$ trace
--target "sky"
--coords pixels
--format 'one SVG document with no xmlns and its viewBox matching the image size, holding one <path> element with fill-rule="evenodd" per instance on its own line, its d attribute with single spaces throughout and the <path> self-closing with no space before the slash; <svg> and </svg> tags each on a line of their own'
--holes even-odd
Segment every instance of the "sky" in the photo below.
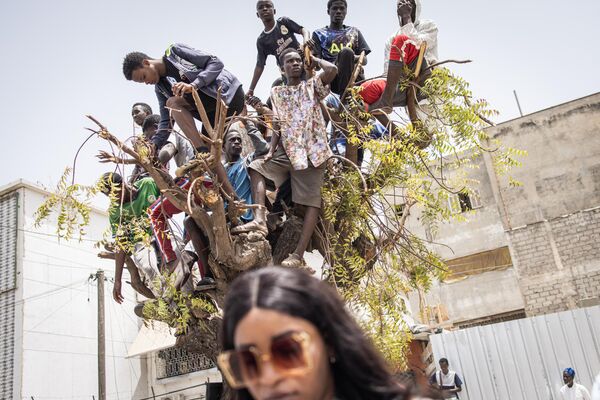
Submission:
<svg viewBox="0 0 600 400">
<path fill-rule="evenodd" d="M 197 1 L 181 0 L 174 2 L 151 0 L 21 0 L 0 2 L 0 47 L 3 53 L 0 72 L 3 93 L 0 99 L 1 133 L 3 144 L 0 186 L 21 178 L 52 188 L 89 134 L 83 128 L 94 126 L 84 116 L 91 113 L 107 126 L 111 132 L 122 138 L 132 136 L 131 105 L 139 101 L 146 102 L 157 109 L 153 87 L 127 81 L 122 74 L 122 59 L 129 51 L 141 51 L 158 58 L 171 43 L 180 42 L 216 55 L 248 87 L 256 60 L 256 39 L 263 26 L 255 15 L 255 0 Z M 474 63 L 450 67 L 470 83 L 475 96 L 489 101 L 500 113 L 495 122 L 501 122 L 520 116 L 512 91 L 517 90 L 525 115 L 600 91 L 600 74 L 596 73 L 600 60 L 597 40 L 600 36 L 600 0 L 573 0 L 569 2 L 554 0 L 423 0 L 422 18 L 433 19 L 439 26 L 439 59 L 471 59 Z M 366 70 L 367 76 L 378 76 L 383 70 L 383 51 L 385 40 L 398 29 L 394 0 L 350 0 L 346 24 L 359 27 L 372 50 Z M 277 15 L 290 17 L 311 31 L 329 24 L 325 0 L 275 0 Z M 94 137 L 82 149 L 77 161 L 76 182 L 91 184 L 110 167 L 98 163 L 93 156 L 107 145 Z M 270 84 L 279 74 L 272 56 L 256 91 L 259 97 L 266 98 Z"/>
</svg>

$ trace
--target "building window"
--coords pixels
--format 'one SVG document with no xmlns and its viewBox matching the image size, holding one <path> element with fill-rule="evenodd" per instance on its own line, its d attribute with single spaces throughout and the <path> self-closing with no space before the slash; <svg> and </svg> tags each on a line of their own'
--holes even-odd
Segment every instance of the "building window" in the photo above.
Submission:
<svg viewBox="0 0 600 400">
<path fill-rule="evenodd" d="M 488 272 L 505 270 L 512 266 L 512 261 L 508 247 L 503 247 L 470 255 L 446 261 L 449 270 L 449 274 L 445 282 L 452 282 L 453 280 L 462 279 L 468 276 L 477 275 Z"/>
<path fill-rule="evenodd" d="M 185 349 L 174 347 L 172 347 L 167 349 L 161 350 L 157 353 L 156 360 L 157 378 L 161 379 L 184 375 L 194 372 L 210 369 L 215 367 L 214 363 L 204 355 L 187 352 Z"/>
<path fill-rule="evenodd" d="M 457 194 L 451 194 L 448 199 L 449 204 L 449 208 L 453 214 L 457 214 L 466 212 L 477 209 L 482 207 L 480 195 L 479 190 L 473 189 L 471 193 L 467 193 L 461 192 Z"/>
<path fill-rule="evenodd" d="M 455 325 L 460 329 L 472 328 L 473 327 L 490 325 L 505 322 L 526 318 L 526 314 L 524 310 L 518 310 L 509 312 L 471 320 L 463 321 Z"/>
</svg>

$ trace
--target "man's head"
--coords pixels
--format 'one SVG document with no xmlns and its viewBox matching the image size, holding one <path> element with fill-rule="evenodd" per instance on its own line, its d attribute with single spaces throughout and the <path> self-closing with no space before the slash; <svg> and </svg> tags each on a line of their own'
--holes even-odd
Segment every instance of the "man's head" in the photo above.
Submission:
<svg viewBox="0 0 600 400">
<path fill-rule="evenodd" d="M 149 140 L 152 138 L 158 129 L 158 127 L 160 120 L 160 116 L 155 114 L 151 115 L 150 115 L 144 119 L 142 126 L 142 130 L 145 137 Z"/>
<path fill-rule="evenodd" d="M 274 21 L 275 13 L 276 15 L 276 10 L 272 1 L 270 0 L 259 0 L 256 5 L 257 17 L 260 18 L 263 23 L 266 23 Z"/>
<path fill-rule="evenodd" d="M 122 192 L 123 186 L 123 181 L 121 175 L 113 172 L 109 172 L 102 175 L 99 180 L 98 185 L 100 192 L 107 196 L 111 196 L 111 192 L 116 198 L 120 198 Z"/>
<path fill-rule="evenodd" d="M 288 80 L 297 78 L 301 78 L 303 70 L 303 63 L 302 58 L 298 50 L 292 48 L 288 48 L 282 52 L 279 59 L 285 76 Z"/>
<path fill-rule="evenodd" d="M 152 114 L 152 108 L 147 104 L 138 102 L 133 105 L 131 111 L 132 117 L 134 121 L 137 125 L 141 127 L 144 121 L 148 116 Z"/>
<path fill-rule="evenodd" d="M 573 385 L 575 374 L 575 372 L 573 368 L 566 368 L 563 372 L 563 379 L 564 383 L 570 387 Z"/>
<path fill-rule="evenodd" d="M 449 363 L 447 359 L 446 358 L 442 358 L 439 360 L 439 364 L 441 371 L 445 374 L 447 374 L 449 370 Z"/>
<path fill-rule="evenodd" d="M 153 60 L 147 55 L 140 52 L 131 52 L 125 56 L 123 63 L 123 72 L 127 80 L 132 80 L 138 83 L 157 84 L 161 78 L 155 64 L 151 62 Z"/>
<path fill-rule="evenodd" d="M 397 13 L 399 18 L 402 17 L 403 12 L 406 7 L 410 7 L 412 11 L 411 12 L 411 18 L 413 22 L 416 22 L 416 17 L 417 7 L 416 0 L 397 0 Z"/>
<path fill-rule="evenodd" d="M 347 0 L 329 0 L 327 4 L 327 11 L 330 18 L 330 23 L 337 25 L 342 25 L 346 17 L 347 13 Z"/>
<path fill-rule="evenodd" d="M 242 136 L 240 132 L 236 129 L 230 129 L 225 136 L 224 141 L 224 149 L 227 159 L 231 161 L 239 159 L 243 149 L 242 144 Z"/>
</svg>

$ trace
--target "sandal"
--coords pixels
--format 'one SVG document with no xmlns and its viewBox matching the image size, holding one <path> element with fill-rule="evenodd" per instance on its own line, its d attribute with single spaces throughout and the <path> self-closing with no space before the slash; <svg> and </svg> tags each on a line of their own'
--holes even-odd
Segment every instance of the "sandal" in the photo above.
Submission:
<svg viewBox="0 0 600 400">
<path fill-rule="evenodd" d="M 231 234 L 237 234 L 253 232 L 258 232 L 264 234 L 266 237 L 268 233 L 268 229 L 266 225 L 260 223 L 255 220 L 247 223 L 243 225 L 238 226 L 231 229 Z"/>
<path fill-rule="evenodd" d="M 281 262 L 281 266 L 285 268 L 301 268 L 306 265 L 303 259 L 303 258 L 298 255 L 294 253 L 291 253 L 285 260 Z"/>
</svg>

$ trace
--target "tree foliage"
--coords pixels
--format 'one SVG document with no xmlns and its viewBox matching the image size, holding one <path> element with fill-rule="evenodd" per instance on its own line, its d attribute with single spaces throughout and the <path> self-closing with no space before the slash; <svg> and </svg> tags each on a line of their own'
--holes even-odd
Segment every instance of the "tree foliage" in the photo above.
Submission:
<svg viewBox="0 0 600 400">
<path fill-rule="evenodd" d="M 522 151 L 503 147 L 499 141 L 491 139 L 486 131 L 496 113 L 485 100 L 474 99 L 467 82 L 445 68 L 435 68 L 421 88 L 410 76 L 401 85 L 419 89 L 428 99 L 427 104 L 417 105 L 420 121 L 410 121 L 397 114 L 395 134 L 379 140 L 370 139 L 373 118 L 361 106 L 357 87 L 352 89 L 343 103 L 342 122 L 337 125 L 347 138 L 349 153 L 359 147 L 364 149 L 367 159 L 361 167 L 341 156 L 330 160 L 324 187 L 322 217 L 313 241 L 324 257 L 323 278 L 336 286 L 365 329 L 396 369 L 406 368 L 406 353 L 410 337 L 404 317 L 406 311 L 405 294 L 413 290 L 427 290 L 435 279 L 442 279 L 447 271 L 443 261 L 431 248 L 426 238 L 418 237 L 406 228 L 411 209 L 418 207 L 422 221 L 435 235 L 436 227 L 456 217 L 448 209 L 448 198 L 455 193 L 472 193 L 478 183 L 469 178 L 469 170 L 477 167 L 476 161 L 486 152 L 491 154 L 496 170 L 508 177 L 512 184 L 519 184 L 508 175 L 511 169 L 520 165 L 518 158 L 526 155 Z M 232 122 L 242 117 L 225 118 L 226 106 L 220 101 L 214 126 L 208 121 L 196 95 L 198 109 L 213 144 L 210 155 L 199 155 L 189 168 L 182 170 L 194 183 L 188 192 L 184 191 L 152 163 L 147 146 L 123 143 L 98 122 L 97 135 L 131 157 L 151 175 L 164 195 L 193 218 L 208 233 L 211 250 L 210 265 L 219 285 L 214 293 L 197 299 L 166 286 L 164 297 L 145 303 L 144 314 L 148 319 L 163 320 L 183 333 L 194 327 L 194 331 L 217 336 L 214 328 L 229 283 L 242 271 L 266 265 L 271 255 L 270 245 L 258 234 L 231 237 L 223 208 L 224 196 L 210 166 L 221 159 L 221 146 L 224 133 Z M 99 188 L 68 184 L 65 174 L 56 190 L 39 209 L 36 216 L 38 223 L 54 210 L 58 211 L 57 234 L 70 239 L 76 231 L 82 236 L 89 219 L 89 196 L 97 192 Z M 230 215 L 234 220 L 246 206 L 230 201 Z M 205 174 L 210 174 L 215 184 L 212 189 L 198 183 Z M 123 243 L 116 243 L 123 249 L 130 250 L 132 235 L 123 234 Z M 215 356 L 215 346 L 195 349 Z M 448 179 L 448 170 L 456 172 Z"/>
</svg>

